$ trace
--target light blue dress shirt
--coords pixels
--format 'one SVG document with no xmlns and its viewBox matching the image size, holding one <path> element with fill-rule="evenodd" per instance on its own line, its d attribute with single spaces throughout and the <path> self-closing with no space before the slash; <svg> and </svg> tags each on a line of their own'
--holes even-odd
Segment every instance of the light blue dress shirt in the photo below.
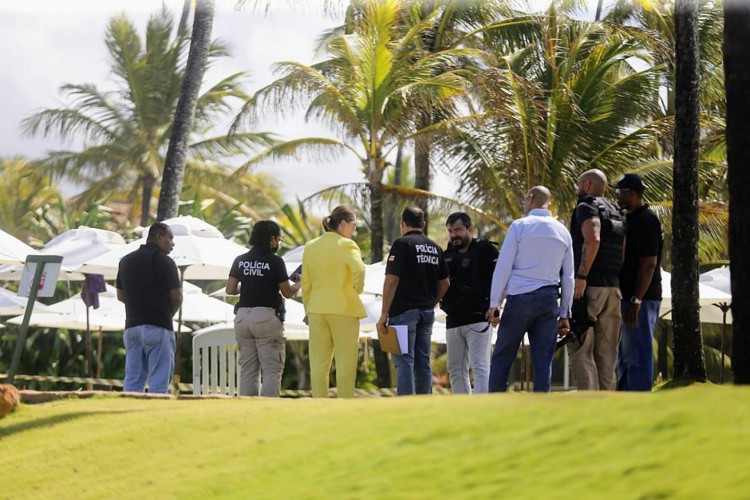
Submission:
<svg viewBox="0 0 750 500">
<path fill-rule="evenodd" d="M 506 296 L 524 294 L 549 285 L 561 285 L 560 318 L 569 318 L 573 299 L 574 281 L 574 267 L 572 241 L 569 231 L 564 225 L 552 217 L 549 210 L 541 209 L 531 209 L 527 216 L 513 222 L 509 228 L 498 257 L 493 276 L 490 300 L 490 306 L 498 306 Z"/>
</svg>

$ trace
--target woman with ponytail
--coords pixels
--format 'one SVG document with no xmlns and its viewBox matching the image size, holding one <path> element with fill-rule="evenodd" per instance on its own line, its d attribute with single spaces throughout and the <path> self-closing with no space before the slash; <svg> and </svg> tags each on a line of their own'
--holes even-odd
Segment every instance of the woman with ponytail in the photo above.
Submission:
<svg viewBox="0 0 750 500">
<path fill-rule="evenodd" d="M 359 248 L 351 238 L 356 228 L 356 214 L 347 206 L 338 206 L 322 221 L 326 231 L 322 236 L 307 243 L 303 256 L 301 284 L 303 301 L 309 322 L 309 351 L 313 397 L 328 397 L 331 360 L 335 356 L 337 392 L 339 398 L 353 398 L 358 356 L 359 320 L 367 315 L 359 296 L 363 292 L 365 268 Z"/>
</svg>

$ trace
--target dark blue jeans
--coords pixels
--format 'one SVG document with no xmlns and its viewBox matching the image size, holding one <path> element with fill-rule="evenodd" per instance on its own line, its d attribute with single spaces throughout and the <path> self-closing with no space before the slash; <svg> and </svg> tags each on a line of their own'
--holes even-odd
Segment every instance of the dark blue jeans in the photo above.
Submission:
<svg viewBox="0 0 750 500">
<path fill-rule="evenodd" d="M 617 389 L 623 391 L 651 391 L 653 383 L 653 336 L 656 323 L 658 318 L 661 301 L 657 300 L 643 300 L 639 311 L 635 325 L 627 325 L 623 322 L 619 347 L 617 367 Z M 630 301 L 622 300 L 622 314 L 625 319 Z"/>
<path fill-rule="evenodd" d="M 551 367 L 557 340 L 557 325 L 559 309 L 557 287 L 544 287 L 525 294 L 508 296 L 500 322 L 497 339 L 491 360 L 489 384 L 489 392 L 507 392 L 509 374 L 525 333 L 529 336 L 534 375 L 533 392 L 549 392 L 551 384 Z"/>
<path fill-rule="evenodd" d="M 410 309 L 398 315 L 389 317 L 388 325 L 408 325 L 408 353 L 392 356 L 396 368 L 397 380 L 397 395 L 428 394 L 432 393 L 432 375 L 430 362 L 432 326 L 434 322 L 434 309 Z"/>
</svg>

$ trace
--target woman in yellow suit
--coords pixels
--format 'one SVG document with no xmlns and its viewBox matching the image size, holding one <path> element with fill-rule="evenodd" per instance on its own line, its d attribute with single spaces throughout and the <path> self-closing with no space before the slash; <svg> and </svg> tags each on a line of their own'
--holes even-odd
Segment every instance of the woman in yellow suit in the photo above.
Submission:
<svg viewBox="0 0 750 500">
<path fill-rule="evenodd" d="M 359 296 L 363 292 L 365 268 L 359 248 L 351 238 L 356 228 L 356 214 L 346 206 L 338 206 L 323 221 L 326 232 L 321 236 L 307 243 L 303 256 L 301 283 L 303 301 L 309 322 L 309 351 L 313 397 L 328 397 L 331 360 L 335 355 L 338 398 L 351 398 L 354 394 L 358 353 L 359 320 L 367 315 Z"/>
</svg>

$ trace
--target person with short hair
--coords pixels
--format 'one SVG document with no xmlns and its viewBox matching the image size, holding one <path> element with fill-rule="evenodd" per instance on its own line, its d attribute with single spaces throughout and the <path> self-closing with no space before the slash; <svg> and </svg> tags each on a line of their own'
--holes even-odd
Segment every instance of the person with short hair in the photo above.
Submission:
<svg viewBox="0 0 750 500">
<path fill-rule="evenodd" d="M 450 378 L 452 393 L 457 394 L 471 394 L 472 390 L 469 369 L 472 368 L 474 383 L 473 393 L 488 393 L 488 387 L 492 329 L 485 317 L 489 304 L 491 281 L 499 251 L 487 240 L 474 237 L 472 233 L 472 222 L 470 216 L 464 212 L 456 212 L 449 215 L 446 221 L 450 242 L 444 253 L 444 258 L 449 270 L 450 285 L 440 304 L 442 309 L 446 312 L 446 332 L 447 366 Z"/>
<path fill-rule="evenodd" d="M 499 254 L 493 274 L 489 308 L 485 317 L 494 325 L 499 324 L 498 334 L 491 360 L 489 387 L 489 392 L 507 392 L 509 373 L 525 334 L 528 333 L 534 370 L 533 385 L 534 392 L 549 392 L 551 388 L 551 369 L 558 336 L 567 336 L 570 330 L 569 320 L 573 294 L 573 258 L 572 239 L 566 227 L 552 216 L 549 210 L 551 193 L 544 185 L 530 188 L 523 205 L 525 217 L 515 220 L 509 227 Z M 497 317 L 498 309 L 505 297 L 505 304 L 501 318 Z M 558 304 L 558 288 L 561 288 L 561 298 Z"/>
<path fill-rule="evenodd" d="M 174 237 L 170 227 L 158 221 L 150 227 L 146 243 L 120 260 L 116 280 L 117 298 L 125 304 L 126 318 L 124 341 L 126 351 L 124 392 L 144 392 L 146 384 L 150 393 L 167 393 L 174 370 L 175 350 L 175 338 L 172 319 L 182 304 L 182 288 L 176 264 L 168 255 L 174 247 Z"/>
<path fill-rule="evenodd" d="M 600 170 L 593 169 L 585 172 L 578 178 L 578 203 L 571 218 L 570 231 L 572 236 L 576 270 L 574 299 L 579 300 L 586 296 L 588 317 L 592 324 L 580 341 L 576 340 L 567 343 L 567 347 L 578 390 L 616 390 L 616 365 L 621 323 L 621 296 L 619 280 L 625 242 L 624 217 L 620 209 L 604 197 L 607 181 L 606 175 Z"/>
<path fill-rule="evenodd" d="M 326 398 L 329 394 L 329 382 L 331 362 L 335 357 L 337 394 L 339 398 L 354 398 L 359 344 L 359 321 L 368 315 L 359 296 L 364 290 L 365 267 L 359 247 L 352 239 L 357 227 L 357 216 L 348 206 L 337 206 L 323 221 L 325 234 L 306 243 L 303 255 L 301 282 L 303 301 L 308 318 L 310 337 L 309 343 L 310 373 L 313 397 Z"/>
<path fill-rule="evenodd" d="M 282 258 L 276 255 L 282 241 L 280 225 L 270 220 L 260 220 L 253 225 L 249 242 L 252 248 L 235 259 L 230 270 L 225 291 L 229 295 L 240 294 L 234 322 L 235 336 L 239 347 L 238 360 L 240 372 L 239 395 L 246 396 L 278 397 L 280 393 L 286 348 L 283 326 L 284 297 L 291 298 L 299 289 L 299 284 L 290 284 L 285 264 Z"/>
<path fill-rule="evenodd" d="M 408 327 L 408 351 L 392 357 L 396 369 L 398 395 L 427 394 L 432 393 L 432 374 L 430 361 L 432 328 L 434 321 L 434 309 L 446 292 L 450 283 L 442 249 L 424 234 L 425 222 L 424 212 L 419 207 L 411 206 L 403 211 L 401 219 L 401 237 L 394 241 L 387 258 L 386 273 L 383 289 L 382 311 L 377 325 L 380 329 L 387 325 L 403 325 Z"/>
<path fill-rule="evenodd" d="M 622 297 L 621 309 L 623 320 L 618 356 L 617 371 L 618 380 L 617 389 L 624 391 L 651 391 L 653 383 L 653 337 L 662 299 L 662 289 L 660 268 L 664 241 L 663 229 L 658 218 L 643 199 L 643 193 L 646 187 L 639 175 L 632 173 L 624 175 L 612 186 L 615 190 L 619 205 L 627 211 L 626 230 L 626 242 L 624 260 L 619 277 Z"/>
</svg>

